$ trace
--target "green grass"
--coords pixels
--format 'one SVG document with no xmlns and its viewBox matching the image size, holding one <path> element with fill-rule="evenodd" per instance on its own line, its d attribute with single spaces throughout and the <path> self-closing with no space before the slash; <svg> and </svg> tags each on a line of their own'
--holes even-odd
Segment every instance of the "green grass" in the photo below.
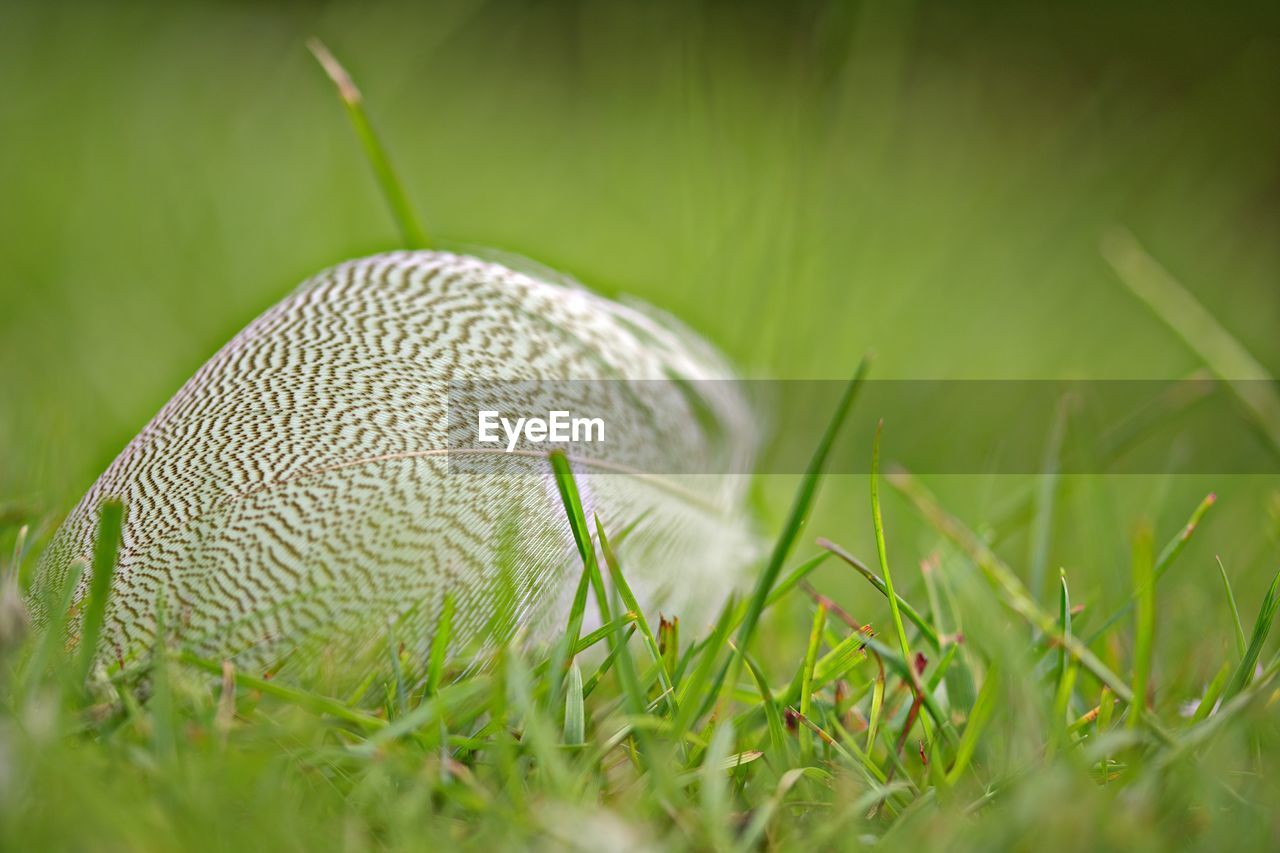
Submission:
<svg viewBox="0 0 1280 853">
<path fill-rule="evenodd" d="M 451 642 L 451 604 L 422 660 L 397 648 L 394 626 L 358 661 L 340 648 L 287 680 L 159 643 L 150 659 L 109 681 L 91 669 L 117 525 L 108 509 L 96 559 L 49 592 L 40 633 L 25 619 L 21 596 L 41 547 L 67 507 L 172 390 L 238 328 L 318 267 L 380 249 L 457 241 L 502 245 L 575 273 L 604 293 L 632 292 L 690 322 L 754 376 L 833 377 L 872 346 L 884 377 L 1217 376 L 1231 382 L 1246 416 L 1275 443 L 1276 256 L 1276 10 L 1241 6 L 1150 15 L 1088 2 L 1060 10 L 825 3 L 734 9 L 668 2 L 633 9 L 456 3 L 370 7 L 338 1 L 323 8 L 197 3 L 122 10 L 0 4 L 0 79 L 4 79 L 0 271 L 0 542 L 14 554 L 0 565 L 0 849 L 828 849 L 1274 849 L 1280 828 L 1280 665 L 1272 629 L 1280 599 L 1280 496 L 1272 477 L 1085 477 L 1056 471 L 1076 423 L 1046 423 L 1044 477 L 928 478 L 893 469 L 894 424 L 885 429 L 885 478 L 820 477 L 825 444 L 805 478 L 761 478 L 756 509 L 779 534 L 753 591 L 703 626 L 644 611 L 628 586 L 625 532 L 584 514 L 565 460 L 555 470 L 582 561 L 574 603 L 557 638 L 489 650 L 476 664 Z M 327 64 L 358 137 L 354 141 L 303 43 L 320 33 L 377 94 L 374 113 L 396 152 L 397 173 L 346 72 Z M 1155 429 L 1175 430 L 1196 399 L 1164 399 L 1115 442 L 1116 453 Z M 355 157 L 362 147 L 393 215 L 391 230 Z M 82 612 L 68 612 L 82 570 L 94 588 Z M 80 644 L 63 645 L 67 618 L 84 618 Z M 584 620 L 589 600 L 606 618 L 595 631 Z M 426 229 L 408 199 L 425 200 Z"/>
<path fill-rule="evenodd" d="M 398 228 L 405 248 L 418 249 L 430 247 L 430 243 L 386 151 L 385 147 L 367 116 L 362 95 L 347 71 L 319 39 L 313 38 L 308 41 L 308 48 L 334 84 L 363 150 Z"/>
<path fill-rule="evenodd" d="M 816 562 L 805 560 L 780 585 L 757 588 L 757 609 L 731 601 L 713 628 L 685 639 L 686 649 L 663 648 L 625 580 L 625 542 L 615 551 L 601 519 L 589 530 L 566 459 L 555 457 L 555 473 L 582 559 L 580 591 L 559 638 L 542 647 L 518 643 L 490 652 L 477 666 L 443 662 L 448 630 L 422 661 L 398 651 L 393 664 L 370 662 L 376 683 L 354 702 L 316 688 L 352 673 L 317 674 L 308 688 L 199 658 L 162 641 L 145 667 L 109 682 L 100 668 L 85 676 L 84 653 L 23 627 L 10 565 L 5 586 L 0 715 L 0 840 L 7 849 L 41 846 L 229 849 L 238 845 L 379 847 L 651 844 L 678 849 L 746 850 L 940 841 L 959 847 L 1056 846 L 1044 828 L 1074 829 L 1061 845 L 1213 846 L 1227 832 L 1236 841 L 1261 843 L 1273 830 L 1275 724 L 1271 713 L 1280 657 L 1261 655 L 1277 611 L 1279 576 L 1262 603 L 1245 653 L 1228 652 L 1193 715 L 1182 710 L 1203 696 L 1195 674 L 1159 657 L 1157 573 L 1149 529 L 1136 532 L 1132 553 L 1137 620 L 1114 620 L 1086 646 L 1079 638 L 1098 614 L 1073 610 L 1064 577 L 1055 619 L 1031 601 L 1013 569 L 915 479 L 899 471 L 888 477 L 937 531 L 927 548 L 955 547 L 946 565 L 954 595 L 914 605 L 863 566 L 862 577 L 912 618 L 890 620 L 891 646 L 802 579 Z M 727 638 L 753 611 L 770 636 L 763 664 L 753 652 Z M 1190 628 L 1213 647 L 1232 648 L 1233 621 L 1222 612 Z M 120 513 L 104 510 L 95 578 L 112 565 Z M 607 625 L 581 635 L 588 588 L 598 588 Z M 801 486 L 796 506 L 808 508 L 820 475 L 820 459 Z M 957 701 L 947 686 L 956 674 L 977 687 L 972 702 Z M 105 606 L 103 583 L 93 582 L 85 624 Z M 405 690 L 414 672 L 426 672 L 425 690 Z M 858 558 L 829 541 L 824 547 L 860 567 Z M 964 623 L 963 639 L 948 635 L 943 625 Z M 719 679 L 726 658 L 746 663 Z M 775 554 L 796 536 L 787 524 Z M 613 605 L 595 554 L 608 568 Z"/>
</svg>

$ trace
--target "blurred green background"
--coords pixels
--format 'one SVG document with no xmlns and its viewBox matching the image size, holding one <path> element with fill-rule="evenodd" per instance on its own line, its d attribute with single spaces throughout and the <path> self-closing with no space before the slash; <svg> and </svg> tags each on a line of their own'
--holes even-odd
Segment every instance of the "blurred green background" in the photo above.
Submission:
<svg viewBox="0 0 1280 853">
<path fill-rule="evenodd" d="M 863 351 L 876 351 L 875 376 L 899 378 L 1177 378 L 1198 367 L 1197 357 L 1122 287 L 1097 250 L 1106 229 L 1123 224 L 1274 373 L 1280 362 L 1280 5 L 1133 3 L 642 3 L 587 2 L 14 4 L 0 3 L 0 505 L 11 523 L 41 518 L 45 531 L 188 376 L 229 337 L 308 275 L 340 260 L 397 246 L 394 228 L 331 86 L 303 47 L 307 35 L 320 35 L 353 73 L 431 234 L 444 240 L 501 247 L 571 273 L 606 294 L 633 293 L 684 319 L 755 377 L 843 378 Z M 1176 624 L 1222 608 L 1212 556 L 1222 554 L 1243 601 L 1254 601 L 1277 564 L 1280 502 L 1274 477 L 1071 477 L 1057 517 L 1050 557 L 1096 594 L 1118 596 L 1128 583 L 1127 537 L 1137 518 L 1152 519 L 1163 542 L 1210 489 L 1223 498 L 1209 528 L 1162 590 L 1162 618 Z M 865 476 L 830 481 L 812 529 L 872 556 Z M 983 523 L 1030 486 L 1025 477 L 962 477 L 932 481 L 960 516 Z M 908 568 L 933 546 L 901 501 L 886 505 L 892 555 Z M 791 480 L 761 486 L 763 529 L 785 509 Z M 883 619 L 875 592 L 850 585 L 855 603 Z M 1196 655 L 1189 631 L 1162 640 Z M 1016 537 L 1001 544 L 1016 561 L 1028 547 Z M 938 412 L 938 441 L 947 441 L 947 413 Z"/>
</svg>

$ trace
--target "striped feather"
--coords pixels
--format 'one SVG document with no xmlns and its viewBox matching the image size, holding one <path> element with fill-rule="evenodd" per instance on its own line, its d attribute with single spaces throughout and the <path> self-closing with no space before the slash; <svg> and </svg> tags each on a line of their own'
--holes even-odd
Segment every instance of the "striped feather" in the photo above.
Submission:
<svg viewBox="0 0 1280 853">
<path fill-rule="evenodd" d="M 76 560 L 90 563 L 98 504 L 108 496 L 123 499 L 128 513 L 101 647 L 124 663 L 146 653 L 155 640 L 158 612 L 185 645 L 203 654 L 268 664 L 311 642 L 361 645 L 383 640 L 390 619 L 401 641 L 426 648 L 446 594 L 455 598 L 454 648 L 493 633 L 495 613 L 508 612 L 535 631 L 562 621 L 578 574 L 570 532 L 545 461 L 532 473 L 450 473 L 446 432 L 449 383 L 461 379 L 731 379 L 726 363 L 698 337 L 649 312 L 611 302 L 571 283 L 516 271 L 505 264 L 451 253 L 421 251 L 384 254 L 343 264 L 312 278 L 241 331 L 198 371 L 125 448 L 69 515 L 40 564 L 32 601 L 35 609 Z M 632 528 L 623 551 L 630 579 L 644 605 L 698 621 L 706 619 L 737 584 L 754 548 L 742 511 L 744 476 L 633 476 L 584 466 L 578 474 L 588 512 L 599 512 L 613 530 Z M 758 443 L 749 410 L 732 383 L 708 383 L 709 425 L 674 403 L 652 418 L 622 418 L 630 447 L 662 470 L 714 454 L 733 470 L 745 470 Z"/>
</svg>

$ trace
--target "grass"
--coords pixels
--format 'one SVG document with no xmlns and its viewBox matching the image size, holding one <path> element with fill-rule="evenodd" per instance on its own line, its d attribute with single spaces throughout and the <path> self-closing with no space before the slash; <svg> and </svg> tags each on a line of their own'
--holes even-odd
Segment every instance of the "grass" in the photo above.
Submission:
<svg viewBox="0 0 1280 853">
<path fill-rule="evenodd" d="M 1273 849 L 1280 834 L 1280 730 L 1275 726 L 1280 655 L 1267 653 L 1280 596 L 1280 575 L 1255 602 L 1245 558 L 1218 565 L 1227 602 L 1199 596 L 1210 583 L 1161 582 L 1200 555 L 1189 549 L 1220 501 L 1248 519 L 1257 541 L 1236 542 L 1238 528 L 1209 541 L 1275 557 L 1253 504 L 1230 499 L 1230 489 L 1179 509 L 1186 524 L 1169 530 L 1120 520 L 1123 500 L 1104 486 L 1081 503 L 1063 499 L 1075 484 L 1054 473 L 1066 423 L 1056 424 L 1044 452 L 1047 472 L 1012 517 L 962 499 L 952 507 L 930 489 L 948 486 L 893 470 L 818 498 L 823 464 L 859 384 L 853 383 L 790 506 L 750 597 L 731 601 L 709 627 L 646 613 L 628 585 L 624 531 L 584 514 L 567 461 L 552 460 L 582 565 L 572 608 L 558 636 L 544 646 L 516 642 L 489 651 L 474 664 L 450 643 L 451 601 L 422 660 L 398 648 L 393 628 L 370 660 L 349 660 L 348 649 L 318 656 L 312 672 L 291 682 L 192 654 L 164 637 L 145 664 L 107 681 L 92 666 L 120 513 L 105 506 L 94 567 L 78 567 L 43 609 L 52 617 L 37 633 L 24 615 L 21 584 L 56 517 L 0 509 L 15 555 L 0 571 L 0 849 L 713 848 L 715 850 L 899 847 L 961 849 Z M 892 299 L 888 288 L 849 306 L 846 281 L 941 281 L 963 301 L 1024 292 L 1030 267 L 1059 262 L 1070 242 L 1094 240 L 1091 227 L 1011 195 L 1007 209 L 972 210 L 993 174 L 1060 170 L 1065 159 L 1051 146 L 1043 161 L 1005 161 L 1008 150 L 950 131 L 956 97 L 939 97 L 955 170 L 935 145 L 921 146 L 919 185 L 958 180 L 953 196 L 902 191 L 913 161 L 867 159 L 867 175 L 832 185 L 842 199 L 871 195 L 848 258 L 811 246 L 836 274 L 838 288 L 789 288 L 774 307 L 785 318 L 764 331 L 808 336 L 802 371 L 844 361 L 872 328 L 893 328 L 888 364 L 934 370 L 935 334 L 956 327 L 949 310 L 927 311 L 930 299 Z M 1186 341 L 1196 358 L 1235 387 L 1250 418 L 1275 440 L 1274 390 L 1257 358 L 1230 338 L 1180 284 L 1124 231 L 1103 244 L 1120 280 Z M 351 78 L 323 49 L 315 51 L 336 84 L 406 246 L 428 245 Z M 613 240 L 591 264 L 618 270 L 618 258 L 641 246 L 712 242 L 642 189 L 664 185 L 673 158 L 660 159 L 663 181 L 628 159 L 626 198 L 650 198 L 656 237 L 637 240 L 628 215 L 625 241 Z M 919 258 L 950 271 L 959 245 L 1001 245 L 990 287 L 952 287 L 951 276 L 917 273 Z M 546 224 L 540 232 L 509 230 L 530 246 L 565 237 L 582 252 L 581 224 L 595 224 L 598 189 L 590 180 L 577 228 L 513 205 L 510 222 Z M 478 87 L 433 92 L 428 125 L 410 139 L 448 131 Z M 698 327 L 748 328 L 753 353 L 762 331 L 724 308 L 738 300 L 712 290 Z M 1002 322 L 1000 363 L 1030 353 L 1045 326 Z M 1098 185 L 1036 193 L 1090 213 L 1098 193 L 1118 180 L 1107 170 Z M 87 307 L 90 329 L 111 328 L 112 268 L 93 258 L 104 299 Z M 445 166 L 460 176 L 451 207 L 485 195 L 484 170 Z M 511 198 L 537 198 L 539 171 L 518 163 L 493 184 L 522 186 Z M 478 145 L 475 162 L 499 168 L 525 149 L 557 157 L 521 135 L 503 158 Z M 79 570 L 91 571 L 92 592 L 82 614 L 68 613 Z M 87 17 L 82 48 L 122 51 Z M 71 354 L 95 351 L 87 335 L 44 335 Z M 202 309 L 210 284 L 183 278 L 181 300 Z M 700 274 L 695 283 L 675 278 L 664 305 L 717 280 Z M 64 619 L 82 615 L 85 627 L 78 648 L 62 644 Z M 1141 171 L 1154 158 L 1139 144 L 1135 163 L 1114 155 L 1119 175 Z M 5 329 L 18 345 L 36 350 L 42 327 Z M 875 254 L 886 234 L 912 236 L 912 250 Z M 295 179 L 297 186 L 322 186 L 317 196 L 298 196 L 298 204 L 331 210 L 321 182 Z M 35 229 L 9 245 L 49 254 Z M 1227 242 L 1206 264 L 1224 268 L 1240 245 Z M 863 561 L 867 519 L 881 575 Z M 332 252 L 350 221 L 314 238 Z M 273 229 L 232 219 L 242 241 Z M 910 323 L 884 321 L 895 304 L 910 304 Z M 588 601 L 602 613 L 602 627 L 584 631 Z M 1092 269 L 1070 268 L 1071 286 L 1095 280 Z M 246 82 L 255 91 L 265 76 L 246 59 Z M 459 139 L 481 139 L 474 122 L 460 121 Z M 178 157 L 185 195 L 198 176 Z M 1095 368 L 1116 354 L 1094 341 Z M 1028 246 L 1023 264 L 1005 271 L 1009 254 Z M 132 254 L 116 279 L 139 279 Z M 1090 321 L 1112 312 L 1080 299 Z M 884 118 L 885 107 L 859 100 L 856 109 Z M 839 334 L 829 333 L 835 310 L 849 315 Z M 1184 255 L 1222 243 L 1216 231 Z M 566 147 L 565 160 L 576 171 L 583 151 Z M 567 117 L 595 128 L 576 102 Z M 172 233 L 152 247 L 153 258 L 177 241 Z M 1218 91 L 1238 92 L 1236 79 L 1223 75 Z M 493 42 L 488 26 L 475 28 L 487 52 Z M 560 194 L 580 183 L 551 175 Z M 485 200 L 484 221 L 491 229 L 497 207 Z M 39 382 L 40 358 L 22 360 Z M 232 85 L 238 70 L 213 63 Z M 609 49 L 576 61 L 602 63 Z M 257 311 L 262 292 L 240 300 Z"/>
<path fill-rule="evenodd" d="M 1115 228 L 1102 242 L 1102 253 L 1122 282 L 1195 351 L 1207 367 L 1230 387 L 1253 420 L 1257 428 L 1276 449 L 1280 451 L 1280 394 L 1272 377 L 1250 352 L 1155 259 L 1148 254 L 1129 231 Z"/>
<path fill-rule="evenodd" d="M 346 70 L 322 41 L 313 37 L 308 42 L 308 48 L 334 84 L 360 143 L 399 230 L 405 249 L 425 249 L 431 245 L 381 139 L 375 131 L 366 113 L 362 94 Z"/>
<path fill-rule="evenodd" d="M 353 701 L 321 690 L 334 672 L 294 685 L 188 654 L 178 643 L 160 642 L 146 667 L 112 681 L 84 667 L 93 631 L 78 651 L 24 628 L 14 594 L 17 564 L 7 570 L 0 723 L 0 840 L 9 850 L 43 841 L 68 846 L 223 849 L 240 842 L 295 847 L 397 848 L 442 843 L 467 847 L 652 845 L 682 849 L 746 850 L 939 840 L 963 847 L 1038 844 L 1037 825 L 1086 817 L 1069 843 L 1120 844 L 1137 832 L 1153 846 L 1213 845 L 1220 831 L 1261 842 L 1272 830 L 1274 719 L 1269 715 L 1280 659 L 1262 655 L 1280 600 L 1280 574 L 1261 603 L 1247 647 L 1236 649 L 1232 619 L 1205 620 L 1194 629 L 1230 651 L 1209 686 L 1158 654 L 1159 577 L 1198 523 L 1177 532 L 1159 561 L 1153 557 L 1152 530 L 1138 529 L 1132 547 L 1134 619 L 1098 619 L 1093 607 L 1074 610 L 1064 575 L 1055 618 L 1031 601 L 1016 572 L 914 478 L 898 470 L 887 477 L 937 532 L 929 548 L 954 548 L 946 582 L 955 593 L 914 604 L 836 543 L 782 575 L 782 556 L 798 541 L 797 524 L 787 524 L 774 551 L 783 583 L 759 585 L 751 602 L 730 602 L 713 627 L 684 641 L 661 619 L 658 635 L 626 581 L 625 543 L 615 550 L 601 518 L 589 529 L 567 459 L 555 457 L 552 467 L 581 556 L 581 582 L 559 639 L 541 647 L 517 642 L 489 652 L 477 667 L 445 656 L 447 618 L 423 661 L 401 651 L 366 664 L 376 683 Z M 890 645 L 804 578 L 832 551 L 893 604 Z M 85 623 L 102 610 L 122 514 L 119 504 L 105 506 Z M 821 478 L 821 450 L 794 503 L 806 512 Z M 77 812 L 77 792 L 110 790 L 110 807 Z M 606 619 L 603 629 L 581 635 L 591 588 Z M 977 688 L 971 701 L 959 701 L 948 687 L 959 675 Z M 1081 638 L 1095 619 L 1106 626 L 1086 644 Z M 962 639 L 944 628 L 964 623 Z"/>
</svg>

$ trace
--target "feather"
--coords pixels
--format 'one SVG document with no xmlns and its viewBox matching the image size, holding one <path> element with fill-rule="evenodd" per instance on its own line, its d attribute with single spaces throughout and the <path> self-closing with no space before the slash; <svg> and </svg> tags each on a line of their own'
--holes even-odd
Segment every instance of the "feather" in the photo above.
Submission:
<svg viewBox="0 0 1280 853">
<path fill-rule="evenodd" d="M 709 345 L 675 324 L 548 276 L 518 272 L 506 264 L 443 251 L 388 253 L 345 263 L 313 277 L 241 331 L 202 367 L 123 450 L 70 514 L 42 559 L 31 599 L 37 614 L 46 589 L 57 589 L 75 560 L 90 563 L 98 505 L 109 496 L 125 501 L 127 513 L 101 647 L 108 658 L 126 662 L 146 653 L 155 641 L 158 613 L 186 646 L 202 654 L 266 664 L 315 641 L 341 646 L 382 642 L 391 619 L 402 642 L 426 649 L 446 595 L 454 599 L 451 649 L 492 638 L 502 612 L 534 633 L 562 623 L 580 573 L 567 521 L 546 461 L 522 473 L 494 468 L 468 474 L 450 473 L 447 430 L 450 387 L 461 380 L 731 379 L 734 373 Z M 641 466 L 668 473 L 645 476 L 575 465 L 587 512 L 598 512 L 613 531 L 629 529 L 623 560 L 641 604 L 699 623 L 709 618 L 738 583 L 757 550 L 743 508 L 747 478 L 741 474 L 672 474 L 683 462 L 716 457 L 728 472 L 745 472 L 759 444 L 752 415 L 734 382 L 698 383 L 697 401 L 668 398 L 656 416 L 636 417 L 634 402 L 607 400 Z"/>
</svg>

